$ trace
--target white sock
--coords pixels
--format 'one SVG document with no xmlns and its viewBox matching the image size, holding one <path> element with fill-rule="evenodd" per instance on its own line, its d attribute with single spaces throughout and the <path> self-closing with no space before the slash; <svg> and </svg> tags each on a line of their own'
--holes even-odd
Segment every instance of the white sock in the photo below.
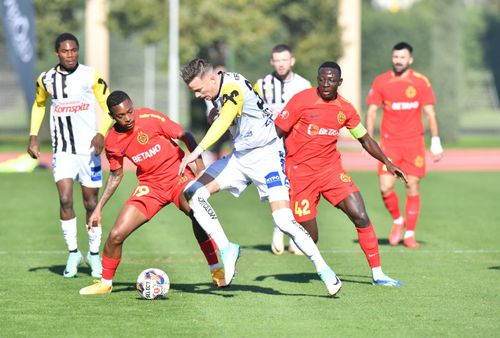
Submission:
<svg viewBox="0 0 500 338">
<path fill-rule="evenodd" d="M 396 219 L 395 218 L 393 222 L 396 224 L 400 225 L 404 223 L 404 219 L 401 215 L 400 217 Z"/>
<path fill-rule="evenodd" d="M 283 208 L 273 212 L 272 214 L 275 225 L 279 227 L 281 231 L 289 235 L 293 240 L 297 246 L 313 263 L 317 272 L 321 272 L 328 266 L 320 254 L 319 250 L 307 231 L 295 220 L 291 209 L 287 208 Z"/>
<path fill-rule="evenodd" d="M 102 234 L 102 226 L 100 225 L 97 227 L 92 227 L 92 230 L 88 230 L 89 246 L 89 251 L 92 253 L 97 253 L 100 251 L 100 247 Z"/>
<path fill-rule="evenodd" d="M 111 286 L 112 286 L 112 280 L 108 280 L 108 279 L 101 278 L 101 281 L 105 284 Z"/>
<path fill-rule="evenodd" d="M 64 238 L 67 245 L 69 251 L 72 251 L 77 250 L 77 221 L 76 216 L 75 218 L 68 220 L 60 220 Z"/>
<path fill-rule="evenodd" d="M 415 232 L 413 231 L 406 231 L 404 237 L 404 239 L 411 237 L 414 237 L 415 236 Z"/>
<path fill-rule="evenodd" d="M 385 276 L 382 270 L 381 266 L 377 267 L 372 268 L 372 276 L 373 280 L 378 280 Z"/>
<path fill-rule="evenodd" d="M 196 190 L 189 201 L 189 205 L 193 211 L 194 216 L 200 225 L 204 230 L 214 241 L 219 249 L 220 250 L 224 250 L 229 245 L 229 241 L 220 223 L 214 210 L 207 200 L 210 195 L 209 191 L 203 186 Z"/>
</svg>

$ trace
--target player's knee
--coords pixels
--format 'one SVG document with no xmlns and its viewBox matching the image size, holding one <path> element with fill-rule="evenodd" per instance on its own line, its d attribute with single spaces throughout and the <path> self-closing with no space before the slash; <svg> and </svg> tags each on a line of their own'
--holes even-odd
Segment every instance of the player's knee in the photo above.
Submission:
<svg viewBox="0 0 500 338">
<path fill-rule="evenodd" d="M 120 246 L 124 241 L 126 237 L 124 233 L 121 231 L 117 229 L 112 229 L 108 237 L 107 242 L 112 246 Z"/>
<path fill-rule="evenodd" d="M 184 196 L 189 203 L 196 194 L 197 197 L 201 197 L 205 199 L 206 199 L 211 195 L 203 184 L 197 181 L 191 181 L 186 187 L 183 192 Z"/>
<path fill-rule="evenodd" d="M 60 200 L 60 207 L 64 210 L 69 210 L 73 208 L 73 202 L 72 195 L 70 194 L 62 194 L 60 197 L 59 202 Z"/>
<path fill-rule="evenodd" d="M 292 227 L 295 227 L 299 225 L 296 221 L 294 217 L 291 209 L 287 208 L 283 208 L 277 210 L 272 213 L 273 220 L 275 224 L 281 231 L 286 233 L 288 234 L 293 230 Z"/>
<path fill-rule="evenodd" d="M 365 228 L 369 226 L 370 222 L 368 215 L 366 211 L 360 211 L 353 215 L 352 220 L 356 227 L 361 228 Z"/>
<path fill-rule="evenodd" d="M 92 199 L 88 199 L 83 201 L 84 206 L 86 210 L 88 213 L 92 213 L 96 207 L 97 203 L 97 199 L 93 198 Z"/>
</svg>

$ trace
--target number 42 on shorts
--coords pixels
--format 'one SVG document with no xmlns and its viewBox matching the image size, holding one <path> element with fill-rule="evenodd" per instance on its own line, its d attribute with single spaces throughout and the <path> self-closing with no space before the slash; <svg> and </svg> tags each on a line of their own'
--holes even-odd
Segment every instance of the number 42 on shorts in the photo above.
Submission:
<svg viewBox="0 0 500 338">
<path fill-rule="evenodd" d="M 294 213 L 300 217 L 310 214 L 311 212 L 309 209 L 309 205 L 310 205 L 309 201 L 307 199 L 303 199 L 300 203 L 300 206 L 298 201 L 295 202 L 294 209 Z"/>
</svg>

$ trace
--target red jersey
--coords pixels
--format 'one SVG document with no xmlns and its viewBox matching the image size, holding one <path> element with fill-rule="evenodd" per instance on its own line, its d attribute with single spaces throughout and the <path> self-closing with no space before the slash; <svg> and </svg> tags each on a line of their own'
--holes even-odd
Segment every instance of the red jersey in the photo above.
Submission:
<svg viewBox="0 0 500 338">
<path fill-rule="evenodd" d="M 159 182 L 172 179 L 178 179 L 178 172 L 181 161 L 184 155 L 183 150 L 172 140 L 177 138 L 185 131 L 182 127 L 161 113 L 147 108 L 135 109 L 135 124 L 133 129 L 127 132 L 117 132 L 115 126 L 110 129 L 105 143 L 106 155 L 109 161 L 111 170 L 115 170 L 123 166 L 123 158 L 126 157 L 130 160 L 137 166 L 136 175 L 140 181 Z"/>
<path fill-rule="evenodd" d="M 409 68 L 403 76 L 396 76 L 392 70 L 382 74 L 375 78 L 371 89 L 366 100 L 367 104 L 382 105 L 383 109 L 383 113 L 381 125 L 381 141 L 412 141 L 416 138 L 422 137 L 424 133 L 424 127 L 422 115 L 422 107 L 426 105 L 434 104 L 435 100 L 434 94 L 429 80 L 423 75 Z"/>
<path fill-rule="evenodd" d="M 338 94 L 336 100 L 324 101 L 317 93 L 317 86 L 295 94 L 275 120 L 276 125 L 287 134 L 285 142 L 287 153 L 286 159 L 287 165 L 296 164 L 305 164 L 314 170 L 321 167 L 328 166 L 339 159 L 340 155 L 336 147 L 340 128 L 346 126 L 349 130 L 357 127 L 360 122 L 360 117 L 351 103 Z"/>
</svg>

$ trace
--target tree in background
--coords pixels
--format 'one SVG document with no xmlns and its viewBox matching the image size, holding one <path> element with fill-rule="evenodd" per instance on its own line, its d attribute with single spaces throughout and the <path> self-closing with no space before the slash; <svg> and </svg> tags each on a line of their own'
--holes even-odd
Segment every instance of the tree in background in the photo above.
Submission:
<svg viewBox="0 0 500 338">
<path fill-rule="evenodd" d="M 485 18 L 486 28 L 481 39 L 484 50 L 484 62 L 491 68 L 494 78 L 496 89 L 496 93 L 499 100 L 500 100 L 500 3 L 496 3 L 492 2 L 489 7 L 492 11 L 486 11 Z"/>
</svg>

